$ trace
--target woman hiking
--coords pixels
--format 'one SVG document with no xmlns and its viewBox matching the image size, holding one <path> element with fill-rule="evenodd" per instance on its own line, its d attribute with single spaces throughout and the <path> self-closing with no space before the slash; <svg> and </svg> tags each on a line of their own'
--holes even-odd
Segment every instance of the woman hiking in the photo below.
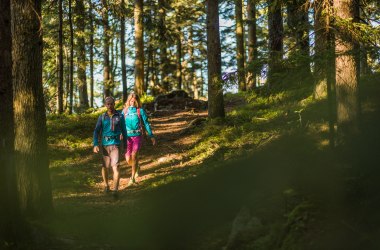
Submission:
<svg viewBox="0 0 380 250">
<path fill-rule="evenodd" d="M 153 145 L 156 145 L 156 140 L 152 132 L 150 125 L 148 121 L 148 117 L 145 111 L 141 106 L 141 103 L 138 95 L 132 92 L 128 97 L 124 108 L 122 112 L 125 118 L 125 122 L 127 133 L 127 148 L 125 152 L 125 157 L 128 165 L 130 165 L 132 169 L 131 172 L 131 176 L 128 185 L 129 186 L 137 183 L 136 179 L 139 175 L 139 171 L 140 169 L 138 161 L 138 153 L 141 147 L 142 143 L 142 139 L 143 135 L 146 131 L 151 140 Z"/>
</svg>

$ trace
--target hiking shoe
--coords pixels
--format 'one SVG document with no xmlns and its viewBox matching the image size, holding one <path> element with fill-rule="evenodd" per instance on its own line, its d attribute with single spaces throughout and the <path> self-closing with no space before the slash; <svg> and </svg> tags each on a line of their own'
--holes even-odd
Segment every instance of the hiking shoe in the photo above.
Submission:
<svg viewBox="0 0 380 250">
<path fill-rule="evenodd" d="M 108 187 L 107 185 L 104 189 L 104 193 L 109 193 L 110 191 L 109 185 Z"/>
<path fill-rule="evenodd" d="M 130 178 L 130 179 L 127 186 L 131 186 L 135 184 L 136 184 L 136 182 L 134 178 Z"/>
</svg>

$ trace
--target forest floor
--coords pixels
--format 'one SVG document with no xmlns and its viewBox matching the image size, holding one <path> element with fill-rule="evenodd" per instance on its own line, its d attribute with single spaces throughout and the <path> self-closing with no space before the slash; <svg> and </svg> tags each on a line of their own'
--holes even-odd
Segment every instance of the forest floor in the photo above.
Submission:
<svg viewBox="0 0 380 250">
<path fill-rule="evenodd" d="M 300 122 L 297 115 L 287 113 L 272 122 L 255 113 L 253 131 L 245 125 L 240 130 L 228 120 L 225 125 L 206 125 L 202 122 L 207 116 L 207 111 L 163 111 L 154 114 L 149 118 L 158 142 L 156 146 L 145 140 L 140 157 L 141 170 L 138 185 L 127 187 L 130 170 L 122 159 L 121 168 L 120 197 L 116 199 L 110 194 L 104 194 L 100 173 L 101 163 L 100 155 L 92 154 L 91 139 L 97 115 L 86 121 L 81 117 L 51 118 L 48 124 L 52 182 L 55 213 L 43 221 L 34 222 L 37 227 L 51 236 L 51 242 L 42 237 L 37 248 L 62 249 L 220 249 L 224 247 L 230 249 L 379 249 L 380 220 L 379 177 L 378 163 L 380 159 L 377 149 L 379 145 L 380 107 L 378 99 L 379 87 L 370 85 L 365 93 L 370 95 L 363 99 L 363 134 L 353 147 L 344 152 L 330 150 L 327 144 L 326 120 L 320 115 L 326 111 L 319 105 L 312 105 L 301 116 L 308 125 L 295 129 Z M 245 101 L 227 101 L 227 111 L 245 109 Z M 229 131 L 224 142 L 217 138 L 217 133 L 225 134 Z M 226 148 L 221 144 L 235 141 Z M 242 137 L 236 143 L 234 137 Z M 210 143 L 204 144 L 206 136 Z"/>
</svg>

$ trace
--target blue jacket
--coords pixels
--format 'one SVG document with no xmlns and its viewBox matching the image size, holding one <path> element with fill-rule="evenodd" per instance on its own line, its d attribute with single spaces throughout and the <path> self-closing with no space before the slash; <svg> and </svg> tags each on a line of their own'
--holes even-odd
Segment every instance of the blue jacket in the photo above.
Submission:
<svg viewBox="0 0 380 250">
<path fill-rule="evenodd" d="M 120 112 L 116 111 L 111 117 L 105 112 L 99 116 L 94 130 L 93 137 L 93 146 L 99 146 L 98 139 L 100 134 L 101 136 L 102 145 L 106 146 L 111 145 L 120 145 L 120 135 L 123 134 L 123 141 L 125 149 L 128 141 L 126 140 L 127 136 L 125 123 L 124 116 Z"/>
<path fill-rule="evenodd" d="M 147 132 L 149 137 L 154 137 L 150 125 L 148 121 L 148 117 L 144 109 L 140 108 L 141 124 L 138 115 L 137 108 L 132 106 L 131 106 L 126 110 L 128 111 L 123 110 L 123 114 L 125 118 L 125 123 L 128 137 L 136 136 L 140 136 L 142 134 L 141 127 L 139 126 L 144 126 Z"/>
</svg>

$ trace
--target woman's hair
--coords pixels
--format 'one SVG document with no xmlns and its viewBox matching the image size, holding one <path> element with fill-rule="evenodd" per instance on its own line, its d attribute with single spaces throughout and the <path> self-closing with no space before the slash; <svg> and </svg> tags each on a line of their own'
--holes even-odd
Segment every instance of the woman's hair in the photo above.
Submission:
<svg viewBox="0 0 380 250">
<path fill-rule="evenodd" d="M 130 104 L 130 100 L 133 98 L 135 98 L 134 106 L 137 108 L 141 108 L 141 104 L 139 96 L 133 92 L 131 93 L 130 93 L 125 104 L 125 108 L 129 108 Z"/>
</svg>

